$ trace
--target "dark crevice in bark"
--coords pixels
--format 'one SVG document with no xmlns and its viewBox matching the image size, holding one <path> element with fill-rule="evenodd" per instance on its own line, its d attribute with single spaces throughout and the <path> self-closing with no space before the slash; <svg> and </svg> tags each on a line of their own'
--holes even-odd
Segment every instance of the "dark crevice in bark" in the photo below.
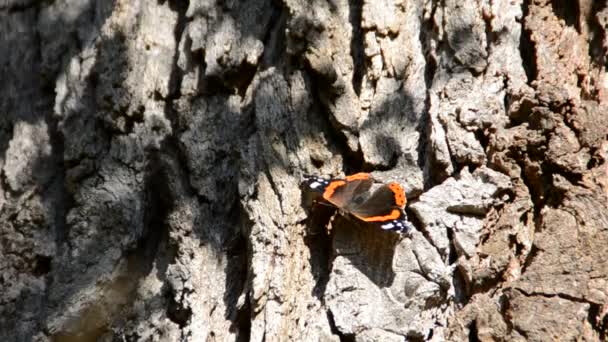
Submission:
<svg viewBox="0 0 608 342">
<path fill-rule="evenodd" d="M 429 88 L 427 88 L 426 97 L 424 103 L 424 107 L 421 113 L 420 119 L 416 129 L 420 134 L 419 137 L 420 137 L 417 149 L 418 161 L 417 165 L 423 172 L 423 191 L 429 189 L 438 183 L 432 180 L 432 177 L 429 177 L 432 169 L 431 164 L 427 156 L 432 155 L 432 148 L 430 142 L 431 129 L 430 120 L 430 105 Z"/>
<path fill-rule="evenodd" d="M 336 325 L 333 314 L 329 308 L 326 312 L 331 332 L 335 335 L 337 335 L 340 341 L 341 342 L 355 342 L 356 340 L 356 335 L 354 334 L 346 334 L 340 331 L 339 330 Z"/>
<path fill-rule="evenodd" d="M 529 3 L 525 1 L 522 5 L 522 26 L 520 38 L 520 44 L 519 48 L 522 60 L 524 70 L 526 74 L 528 84 L 529 84 L 536 79 L 538 73 L 536 64 L 535 59 L 535 47 L 531 39 L 531 33 L 526 28 L 525 22 L 529 15 Z"/>
<path fill-rule="evenodd" d="M 243 62 L 239 67 L 234 70 L 231 70 L 222 76 L 221 79 L 224 85 L 226 85 L 228 89 L 233 88 L 235 89 L 237 94 L 238 94 L 242 97 L 244 97 L 247 90 L 251 84 L 253 79 L 256 74 L 257 69 L 257 65 L 246 63 L 248 62 Z"/>
<path fill-rule="evenodd" d="M 0 10 L 5 11 L 10 15 L 15 13 L 27 11 L 33 9 L 39 10 L 43 6 L 52 4 L 54 0 L 32 0 L 30 1 L 17 1 L 9 5 L 4 2 L 0 5 Z"/>
<path fill-rule="evenodd" d="M 512 100 L 512 92 L 509 86 L 509 81 L 507 75 L 502 75 L 504 95 L 503 100 L 504 116 L 509 118 L 509 121 L 511 121 L 510 112 Z M 483 134 L 487 140 L 486 139 L 485 143 L 480 141 L 484 150 L 487 158 L 488 155 L 488 151 L 487 147 L 489 146 L 489 139 L 490 133 L 495 134 L 497 130 L 490 127 L 483 130 Z"/>
<path fill-rule="evenodd" d="M 458 256 L 454 242 L 455 241 L 453 229 L 447 229 L 447 234 L 449 243 L 448 245 L 448 249 L 447 260 L 449 265 L 451 265 L 457 262 Z"/>
<path fill-rule="evenodd" d="M 1 160 L 6 160 L 6 155 L 9 145 L 10 140 L 13 133 L 14 128 L 14 124 L 12 120 L 6 119 L 0 119 L 0 156 Z M 5 171 L 0 169 L 0 185 L 2 189 L 6 189 L 10 191 L 10 187 L 8 181 Z"/>
<path fill-rule="evenodd" d="M 247 237 L 253 225 L 249 218 L 244 211 L 239 202 L 232 212 L 238 212 L 239 222 L 235 223 L 241 228 L 232 239 L 226 243 L 223 251 L 226 255 L 227 261 L 225 278 L 225 290 L 223 298 L 224 304 L 226 308 L 225 317 L 231 321 L 230 331 L 237 333 L 237 341 L 248 341 L 250 338 L 251 330 L 252 312 L 250 296 L 251 284 L 251 273 L 250 269 L 252 252 L 249 239 Z M 240 302 L 241 296 L 244 296 L 244 301 Z"/>
<path fill-rule="evenodd" d="M 528 339 L 527 332 L 516 326 L 512 324 L 511 323 L 512 329 L 512 331 L 516 331 L 519 335 L 523 336 L 526 341 Z"/>
<path fill-rule="evenodd" d="M 183 71 L 178 67 L 179 52 L 180 54 L 179 47 L 188 19 L 186 16 L 186 12 L 189 6 L 189 0 L 184 1 L 176 0 L 168 0 L 169 7 L 172 11 L 176 12 L 178 17 L 174 30 L 174 35 L 176 47 L 173 58 L 169 82 L 169 95 L 168 93 L 169 101 L 164 102 L 167 106 L 171 104 L 171 100 L 179 98 L 181 94 L 181 85 L 183 77 Z"/>
<path fill-rule="evenodd" d="M 607 5 L 605 1 L 593 1 L 592 9 L 587 20 L 587 24 L 589 28 L 589 48 L 588 52 L 591 59 L 598 67 L 602 68 L 608 67 L 607 51 L 603 45 L 603 41 L 608 38 L 606 35 L 607 28 L 602 27 L 596 15 L 606 8 Z"/>
<path fill-rule="evenodd" d="M 286 31 L 288 14 L 284 6 L 280 3 L 272 2 L 272 12 L 270 16 L 268 28 L 263 38 L 263 43 L 264 49 L 260 59 L 259 68 L 265 68 L 274 65 L 278 65 L 282 60 L 286 59 L 286 52 L 287 46 L 285 34 Z"/>
<path fill-rule="evenodd" d="M 529 292 L 517 287 L 512 288 L 527 297 L 539 296 L 546 298 L 558 298 L 574 302 L 580 303 L 591 304 L 595 304 L 583 298 L 576 297 L 565 293 L 560 292 L 556 293 L 548 293 L 535 291 Z"/>
<path fill-rule="evenodd" d="M 310 160 L 314 167 L 317 168 L 321 168 L 324 164 L 325 162 L 323 160 L 315 158 L 316 157 L 310 156 Z"/>
<path fill-rule="evenodd" d="M 64 138 L 58 127 L 58 120 L 51 120 L 47 120 L 49 129 L 51 146 L 54 155 L 52 159 L 57 160 L 56 166 L 55 181 L 57 185 L 57 189 L 54 195 L 57 196 L 52 200 L 56 204 L 54 217 L 55 229 L 55 242 L 58 247 L 61 246 L 68 241 L 69 229 L 66 218 L 70 209 L 74 204 L 74 200 L 71 193 L 66 186 L 66 164 L 64 160 Z"/>
<path fill-rule="evenodd" d="M 457 264 L 456 272 L 453 273 L 453 277 L 452 281 L 454 290 L 454 303 L 458 305 L 464 306 L 469 302 L 471 294 L 472 285 L 465 277 L 467 270 Z"/>
<path fill-rule="evenodd" d="M 250 294 L 252 290 L 251 278 L 252 250 L 249 237 L 253 223 L 240 205 L 234 210 L 238 212 L 239 222 L 234 223 L 241 227 L 236 236 L 230 241 L 226 245 L 222 251 L 226 253 L 227 261 L 225 277 L 225 290 L 223 298 L 224 304 L 226 308 L 225 317 L 231 322 L 230 331 L 236 333 L 238 342 L 242 342 L 249 341 L 251 333 L 251 323 L 253 319 L 253 311 Z"/>
<path fill-rule="evenodd" d="M 407 204 L 404 210 L 406 213 L 408 221 L 420 232 L 427 238 L 427 241 L 429 239 L 428 232 L 426 232 L 423 230 L 419 228 L 424 226 L 423 225 L 421 221 L 420 221 L 418 217 L 411 208 L 411 207 L 414 203 L 418 202 L 418 198 L 414 199 L 408 197 L 407 200 Z M 428 241 L 432 244 L 430 240 Z"/>
<path fill-rule="evenodd" d="M 484 30 L 486 41 L 486 46 L 485 50 L 486 56 L 486 61 L 484 69 L 480 74 L 486 74 L 489 64 L 489 59 L 491 55 L 493 43 L 499 41 L 499 34 L 509 33 L 505 28 L 499 32 L 495 32 L 492 27 L 492 15 L 487 14 L 485 11 L 481 10 L 481 16 L 484 23 Z"/>
<path fill-rule="evenodd" d="M 598 332 L 600 342 L 601 341 L 606 341 L 608 337 L 608 314 L 604 313 L 602 309 L 602 305 L 592 303 L 589 308 L 587 320 L 590 323 L 594 330 Z"/>
<path fill-rule="evenodd" d="M 588 162 L 587 161 L 586 168 L 587 170 L 591 170 L 600 166 L 604 164 L 606 161 L 603 157 L 600 148 L 596 147 L 591 147 L 588 153 L 592 156 L 591 157 Z M 608 140 L 608 136 L 604 136 L 604 140 Z"/>
<path fill-rule="evenodd" d="M 420 134 L 420 139 L 417 152 L 418 153 L 419 167 L 425 171 L 424 182 L 423 188 L 426 190 L 439 183 L 430 175 L 435 168 L 426 156 L 432 155 L 432 148 L 430 142 L 431 129 L 430 118 L 430 110 L 431 106 L 430 97 L 430 90 L 432 87 L 434 78 L 438 67 L 437 62 L 431 54 L 431 40 L 436 39 L 436 31 L 434 30 L 433 19 L 437 5 L 433 1 L 432 8 L 432 12 L 428 21 L 421 17 L 421 28 L 418 38 L 422 48 L 422 53 L 425 59 L 424 76 L 426 90 L 425 95 L 424 106 L 417 130 Z"/>
<path fill-rule="evenodd" d="M 47 124 L 52 154 L 50 160 L 37 160 L 35 169 L 52 167 L 54 174 L 49 188 L 42 192 L 45 201 L 52 203 L 52 222 L 54 226 L 54 242 L 56 250 L 55 255 L 36 255 L 33 271 L 34 276 L 44 277 L 45 285 L 44 300 L 48 300 L 56 274 L 62 267 L 63 259 L 60 251 L 67 248 L 71 250 L 73 246 L 69 236 L 70 232 L 70 227 L 67 222 L 68 213 L 75 203 L 73 194 L 68 188 L 66 182 L 66 175 L 67 167 L 65 161 L 65 141 L 59 125 L 60 117 L 49 115 L 45 118 Z M 56 96 L 53 84 L 50 80 L 42 80 L 40 87 L 42 95 L 52 99 Z M 37 30 L 36 37 L 39 61 L 42 60 L 40 45 L 40 36 Z M 48 101 L 47 108 L 53 108 L 53 101 Z M 44 327 L 44 319 L 40 319 L 41 326 Z"/>
<path fill-rule="evenodd" d="M 309 221 L 314 228 L 320 227 L 321 231 L 315 234 L 308 234 L 304 237 L 304 241 L 310 251 L 311 256 L 309 260 L 311 270 L 315 283 L 311 294 L 323 302 L 323 297 L 325 293 L 326 287 L 330 277 L 332 266 L 331 260 L 332 258 L 332 234 L 327 231 L 327 225 L 331 216 L 327 216 L 327 213 L 332 213 L 336 210 L 327 206 L 318 205 L 312 208 L 313 212 L 309 217 Z M 324 224 L 317 218 L 328 217 Z"/>
<path fill-rule="evenodd" d="M 503 292 L 499 294 L 498 300 L 499 308 L 498 306 L 499 311 L 502 316 L 502 318 L 506 325 L 508 333 L 511 334 L 514 329 L 512 320 L 510 316 L 511 311 L 511 305 L 510 300 L 508 295 Z"/>
<path fill-rule="evenodd" d="M 192 312 L 191 308 L 183 305 L 184 296 L 186 290 L 182 290 L 179 302 L 175 298 L 175 294 L 174 290 L 167 292 L 167 296 L 168 304 L 166 313 L 168 318 L 173 322 L 183 329 L 188 323 L 191 320 Z"/>
<path fill-rule="evenodd" d="M 170 9 L 178 14 L 178 18 L 174 30 L 174 34 L 176 38 L 176 43 L 180 44 L 179 43 L 179 39 L 189 19 L 185 16 L 190 3 L 190 0 L 157 0 L 160 5 L 167 3 Z"/>
<path fill-rule="evenodd" d="M 410 342 L 422 342 L 429 341 L 431 337 L 425 338 L 425 336 L 415 332 L 409 334 L 405 337 L 405 341 Z M 429 335 L 432 335 L 432 329 L 430 333 L 429 331 Z M 394 332 L 397 333 L 399 332 Z"/>
<path fill-rule="evenodd" d="M 430 45 L 430 40 L 433 38 L 427 37 L 428 32 L 432 32 L 433 28 L 432 24 L 428 21 L 424 21 L 420 32 L 419 39 L 421 43 L 424 57 L 425 57 L 425 67 L 424 74 L 425 84 L 427 91 L 427 97 L 425 102 L 425 112 L 429 113 L 428 112 L 430 105 L 426 104 L 426 103 L 430 103 L 428 92 L 432 87 L 434 78 L 438 68 L 437 62 L 435 58 L 430 55 L 431 46 Z"/>
<path fill-rule="evenodd" d="M 176 191 L 180 191 L 181 195 L 194 196 L 199 200 L 199 203 L 208 203 L 209 200 L 199 195 L 195 188 L 191 185 L 189 176 L 190 172 L 188 168 L 188 158 L 182 148 L 178 137 L 175 135 L 169 135 L 162 141 L 160 151 L 153 151 L 153 155 L 163 159 L 163 164 L 164 171 L 171 176 L 165 179 L 167 183 L 179 190 L 171 189 L 171 195 L 177 195 Z M 165 108 L 166 110 L 165 115 L 171 123 L 173 132 L 177 132 L 177 124 L 175 121 L 177 111 L 171 106 Z"/>
<path fill-rule="evenodd" d="M 349 6 L 349 20 L 352 28 L 350 46 L 350 51 L 354 69 L 352 83 L 355 93 L 359 96 L 361 91 L 362 81 L 366 67 L 364 49 L 364 33 L 361 26 L 362 16 L 362 7 L 363 5 L 362 0 L 353 0 L 348 2 Z"/>
<path fill-rule="evenodd" d="M 451 67 L 447 66 L 446 60 L 458 63 L 455 59 L 455 51 L 451 46 L 449 40 L 448 31 L 450 31 L 446 29 L 446 10 L 447 6 L 446 4 L 446 0 L 440 0 L 436 1 L 432 1 L 435 3 L 433 10 L 433 13 L 435 13 L 438 7 L 440 11 L 441 27 L 438 31 L 442 32 L 442 35 L 437 34 L 436 39 L 437 43 L 435 49 L 439 58 L 439 62 L 442 69 L 448 69 Z M 462 72 L 454 69 L 453 72 L 455 74 Z"/>
<path fill-rule="evenodd" d="M 557 16 L 565 21 L 566 25 L 573 27 L 580 33 L 581 32 L 581 28 L 579 24 L 580 10 L 578 5 L 578 1 L 574 1 L 552 0 L 551 4 L 553 11 Z"/>
<path fill-rule="evenodd" d="M 145 199 L 146 206 L 144 216 L 144 231 L 139 241 L 137 250 L 144 267 L 143 274 L 148 274 L 152 269 L 162 241 L 169 262 L 174 259 L 177 253 L 176 247 L 168 245 L 169 240 L 169 228 L 166 221 L 167 216 L 175 205 L 175 189 L 172 189 L 170 185 L 172 181 L 177 176 L 170 171 L 173 171 L 166 158 L 171 158 L 170 155 L 164 156 L 159 153 L 153 153 L 149 158 L 146 172 L 145 187 L 146 194 Z"/>
<path fill-rule="evenodd" d="M 524 263 L 521 268 L 521 274 L 524 275 L 526 271 L 538 255 L 539 249 L 536 245 L 532 244 L 531 248 L 529 252 L 526 256 Z"/>
<path fill-rule="evenodd" d="M 474 320 L 470 323 L 469 328 L 468 341 L 471 342 L 479 342 L 478 331 L 477 327 L 476 320 Z"/>
<path fill-rule="evenodd" d="M 422 342 L 430 340 L 430 338 L 425 338 L 424 336 L 417 334 L 409 334 L 408 336 L 407 334 L 405 341 L 412 342 Z"/>
<path fill-rule="evenodd" d="M 488 148 L 490 143 L 490 135 L 496 133 L 494 132 L 488 132 L 487 130 L 479 129 L 478 129 L 473 132 L 477 141 L 479 142 L 483 150 L 486 154 L 487 157 Z"/>
<path fill-rule="evenodd" d="M 200 61 L 199 73 L 198 75 L 199 83 L 197 89 L 201 96 L 206 97 L 211 97 L 217 95 L 230 95 L 235 92 L 223 82 L 221 78 L 216 75 L 207 75 L 206 73 L 207 65 L 204 59 L 204 50 L 197 50 L 192 52 L 192 59 Z"/>
<path fill-rule="evenodd" d="M 323 303 L 326 287 L 329 280 L 332 269 L 332 252 L 333 230 L 328 231 L 327 227 L 336 211 L 335 207 L 326 203 L 319 194 L 303 189 L 302 194 L 301 205 L 307 213 L 305 222 L 306 230 L 304 237 L 304 242 L 310 252 L 309 265 L 315 283 L 311 294 Z"/>
<path fill-rule="evenodd" d="M 238 310 L 238 314 L 235 320 L 236 326 L 238 330 L 237 338 L 237 342 L 246 342 L 250 341 L 251 332 L 252 312 L 251 303 L 249 294 L 247 292 L 244 305 Z"/>
<path fill-rule="evenodd" d="M 52 262 L 52 258 L 49 256 L 40 255 L 36 255 L 33 263 L 32 274 L 35 276 L 42 276 L 48 274 L 51 270 Z"/>
</svg>

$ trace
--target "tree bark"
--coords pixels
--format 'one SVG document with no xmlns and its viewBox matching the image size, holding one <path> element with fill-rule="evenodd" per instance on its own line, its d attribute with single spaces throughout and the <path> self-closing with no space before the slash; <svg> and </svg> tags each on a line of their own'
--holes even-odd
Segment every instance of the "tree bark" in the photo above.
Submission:
<svg viewBox="0 0 608 342">
<path fill-rule="evenodd" d="M 306 1 L 302 0 L 180 1 L 5 0 L 0 5 L 0 172 L 0 341 L 337 341 L 604 340 L 608 339 L 608 82 L 607 77 L 608 7 L 601 1 L 455 1 Z M 339 175 L 368 171 L 381 181 L 398 181 L 407 189 L 409 217 L 417 229 L 408 237 L 350 221 L 324 207 L 312 207 L 300 183 L 304 174 Z"/>
</svg>

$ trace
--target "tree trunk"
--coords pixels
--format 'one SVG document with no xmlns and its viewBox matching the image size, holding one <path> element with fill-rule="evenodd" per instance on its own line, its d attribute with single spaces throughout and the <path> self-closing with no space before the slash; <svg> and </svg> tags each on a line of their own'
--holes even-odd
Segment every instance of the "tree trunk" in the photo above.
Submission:
<svg viewBox="0 0 608 342">
<path fill-rule="evenodd" d="M 307 1 L 303 0 L 159 1 L 4 0 L 0 5 L 0 152 L 0 341 L 279 341 L 606 340 L 608 336 L 608 82 L 607 75 L 608 9 L 602 1 L 455 1 Z M 324 207 L 311 207 L 300 184 L 303 174 L 340 175 L 369 171 L 380 181 L 399 181 L 407 190 L 409 216 L 417 230 L 403 237 L 346 219 Z"/>
</svg>

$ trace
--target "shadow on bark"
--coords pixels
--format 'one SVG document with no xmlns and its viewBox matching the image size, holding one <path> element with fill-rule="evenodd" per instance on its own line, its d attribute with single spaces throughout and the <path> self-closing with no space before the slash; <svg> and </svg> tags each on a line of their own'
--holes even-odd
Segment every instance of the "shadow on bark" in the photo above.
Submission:
<svg viewBox="0 0 608 342">
<path fill-rule="evenodd" d="M 343 256 L 363 274 L 379 288 L 391 287 L 396 273 L 393 269 L 393 263 L 395 248 L 400 239 L 400 234 L 381 230 L 376 227 L 360 222 L 340 216 L 331 224 L 335 226 L 333 244 L 333 249 L 334 257 L 339 256 Z"/>
<path fill-rule="evenodd" d="M 0 333 L 7 340 L 32 340 L 38 332 L 46 330 L 44 320 L 55 311 L 49 303 L 49 290 L 70 267 L 70 259 L 67 263 L 57 262 L 61 255 L 69 245 L 66 217 L 73 200 L 66 188 L 65 175 L 70 165 L 64 158 L 65 143 L 59 127 L 60 118 L 53 116 L 56 80 L 77 51 L 83 41 L 89 41 L 109 14 L 104 6 L 84 6 L 74 11 L 75 16 L 63 16 L 59 13 L 43 12 L 53 4 L 42 3 L 22 7 L 18 4 L 11 4 L 1 8 L 2 36 L 3 41 L 0 73 L 5 85 L 0 106 L 4 114 L 0 120 L 0 158 L 4 163 L 10 139 L 23 139 L 14 129 L 18 126 L 37 127 L 41 131 L 35 131 L 34 141 L 48 133 L 48 141 L 35 148 L 49 148 L 49 154 L 21 155 L 22 160 L 27 162 L 27 172 L 32 177 L 7 197 L 16 204 L 36 204 L 38 198 L 45 211 L 40 212 L 33 208 L 3 206 L 2 212 L 3 221 L 14 226 L 2 234 L 12 235 L 11 229 L 34 235 L 33 246 L 19 251 L 25 259 L 33 252 L 32 271 L 28 271 L 29 266 L 19 270 L 25 278 L 14 279 L 23 285 L 20 295 L 13 302 L 3 305 Z M 32 221 L 15 220 L 14 214 L 22 210 L 44 215 Z M 53 254 L 37 254 L 41 246 L 50 246 L 42 249 L 52 250 Z M 77 27 L 86 22 L 91 31 L 78 31 Z M 50 36 L 46 28 L 56 33 L 61 29 L 62 35 Z M 3 189 L 10 189 L 3 176 Z M 71 277 L 81 272 L 77 269 L 72 269 Z M 38 286 L 31 286 L 31 281 L 41 281 Z M 3 253 L 6 241 L 1 241 Z M 30 273 L 34 279 L 27 279 Z"/>
</svg>

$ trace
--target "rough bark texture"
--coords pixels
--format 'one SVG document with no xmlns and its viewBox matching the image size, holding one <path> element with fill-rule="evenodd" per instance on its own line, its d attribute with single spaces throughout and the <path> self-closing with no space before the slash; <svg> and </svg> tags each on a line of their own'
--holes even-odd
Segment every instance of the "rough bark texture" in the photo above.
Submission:
<svg viewBox="0 0 608 342">
<path fill-rule="evenodd" d="M 0 11 L 0 341 L 238 341 L 567 340 L 604 340 L 608 338 L 608 93 L 608 9 L 602 1 L 442 0 L 417 1 L 341 0 L 145 1 L 3 0 Z M 299 186 L 302 174 L 339 175 L 373 170 L 375 178 L 402 182 L 409 198 L 408 214 L 417 228 L 409 238 L 378 230 L 339 217 L 322 207 L 312 210 Z"/>
</svg>

